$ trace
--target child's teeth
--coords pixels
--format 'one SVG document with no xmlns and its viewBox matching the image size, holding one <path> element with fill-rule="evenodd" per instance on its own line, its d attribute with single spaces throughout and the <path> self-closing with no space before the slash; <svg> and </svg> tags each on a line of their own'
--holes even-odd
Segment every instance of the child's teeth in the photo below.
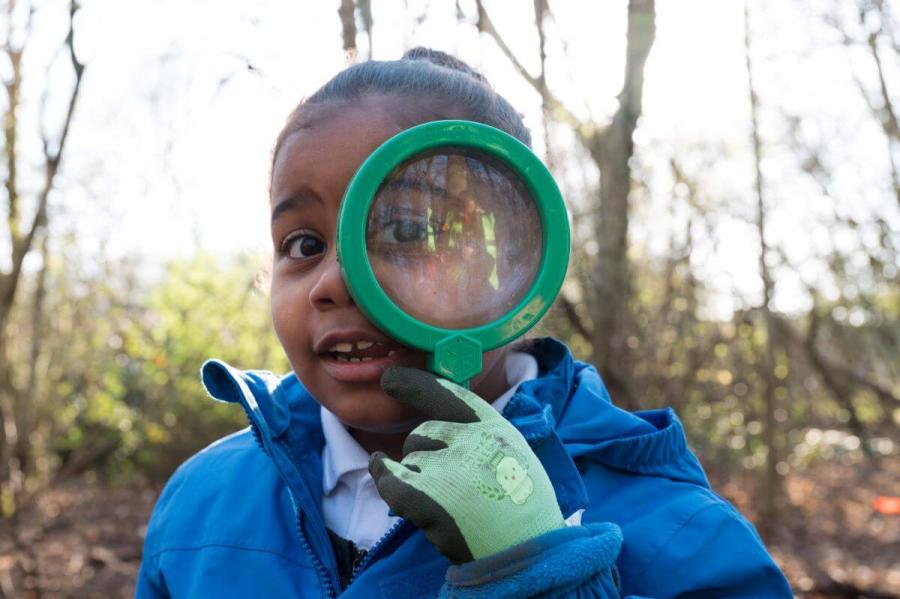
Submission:
<svg viewBox="0 0 900 599">
<path fill-rule="evenodd" d="M 357 344 L 358 349 L 363 350 L 368 348 L 372 346 L 374 342 L 366 341 L 358 341 Z"/>
<path fill-rule="evenodd" d="M 373 359 L 371 357 L 364 357 L 359 360 L 363 362 L 370 361 Z"/>
<path fill-rule="evenodd" d="M 348 342 L 337 343 L 334 347 L 334 351 L 341 352 L 350 352 L 353 348 L 353 344 Z"/>
<path fill-rule="evenodd" d="M 349 361 L 352 362 L 359 362 L 362 361 L 358 358 L 350 358 Z"/>
<path fill-rule="evenodd" d="M 397 353 L 397 350 L 390 350 L 388 353 L 388 357 L 390 357 Z"/>
</svg>

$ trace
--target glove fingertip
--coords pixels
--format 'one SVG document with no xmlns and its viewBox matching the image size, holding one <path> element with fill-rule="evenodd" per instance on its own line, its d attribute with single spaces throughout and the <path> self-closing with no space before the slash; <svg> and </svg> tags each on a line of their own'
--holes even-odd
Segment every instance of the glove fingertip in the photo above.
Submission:
<svg viewBox="0 0 900 599">
<path fill-rule="evenodd" d="M 387 470 L 387 466 L 384 462 L 385 459 L 389 459 L 386 453 L 379 451 L 375 451 L 370 455 L 368 469 L 373 479 L 377 481 Z"/>
<path fill-rule="evenodd" d="M 416 382 L 435 378 L 432 374 L 422 370 L 406 367 L 394 365 L 387 368 L 382 375 L 381 380 L 382 389 L 388 394 L 394 397 L 407 393 L 410 388 L 416 386 Z"/>
<path fill-rule="evenodd" d="M 453 392 L 453 383 L 440 379 L 430 372 L 414 368 L 392 366 L 383 373 L 381 380 L 382 387 L 386 394 L 403 403 L 434 420 L 445 420 L 463 423 L 480 421 L 476 411 L 469 404 L 470 400 Z M 476 398 L 479 402 L 484 403 L 482 399 Z"/>
</svg>

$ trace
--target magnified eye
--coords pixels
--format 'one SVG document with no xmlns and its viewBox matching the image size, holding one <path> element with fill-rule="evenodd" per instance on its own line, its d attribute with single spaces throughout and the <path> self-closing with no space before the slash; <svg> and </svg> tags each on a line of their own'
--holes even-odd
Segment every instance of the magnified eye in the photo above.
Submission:
<svg viewBox="0 0 900 599">
<path fill-rule="evenodd" d="M 374 227 L 370 227 L 368 242 L 385 250 L 394 251 L 408 251 L 419 250 L 430 241 L 434 244 L 434 231 L 427 220 L 411 217 L 401 217 L 393 218 Z"/>
<path fill-rule="evenodd" d="M 324 241 L 310 234 L 299 234 L 287 239 L 283 246 L 283 252 L 291 258 L 300 259 L 304 259 L 311 258 L 317 255 L 325 252 L 326 246 Z"/>
<path fill-rule="evenodd" d="M 403 220 L 397 220 L 390 222 L 386 231 L 392 238 L 391 240 L 383 239 L 383 241 L 388 242 L 393 241 L 401 243 L 418 242 L 425 241 L 428 230 L 427 224 L 413 220 L 407 219 Z"/>
</svg>

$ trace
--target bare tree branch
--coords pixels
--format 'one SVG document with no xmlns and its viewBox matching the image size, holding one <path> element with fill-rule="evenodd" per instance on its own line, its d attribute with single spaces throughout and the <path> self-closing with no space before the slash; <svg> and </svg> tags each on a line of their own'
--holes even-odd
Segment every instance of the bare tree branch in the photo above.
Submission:
<svg viewBox="0 0 900 599">
<path fill-rule="evenodd" d="M 368 43 L 367 55 L 367 59 L 371 60 L 373 56 L 373 16 L 371 6 L 371 0 L 359 0 L 359 9 L 364 31 L 365 31 Z"/>
<path fill-rule="evenodd" d="M 35 213 L 26 234 L 22 235 L 18 218 L 17 204 L 21 200 L 15 176 L 17 147 L 20 142 L 17 136 L 16 111 L 19 103 L 18 88 L 22 77 L 18 62 L 22 59 L 21 49 L 12 50 L 9 36 L 6 48 L 8 55 L 15 58 L 17 71 L 6 87 L 10 102 L 7 108 L 5 149 L 10 173 L 6 185 L 11 218 L 9 224 L 11 247 L 11 268 L 9 273 L 0 273 L 0 485 L 10 492 L 15 505 L 16 496 L 21 490 L 19 483 L 23 462 L 10 455 L 11 450 L 29 452 L 28 430 L 20 430 L 17 425 L 27 422 L 21 411 L 25 401 L 16 379 L 10 353 L 9 317 L 15 304 L 16 292 L 20 283 L 25 256 L 32 250 L 39 232 L 45 234 L 48 218 L 48 199 L 55 182 L 66 147 L 83 77 L 84 65 L 78 60 L 74 47 L 74 16 L 79 7 L 76 0 L 71 0 L 69 7 L 69 27 L 65 43 L 76 79 L 69 96 L 65 117 L 55 149 L 51 151 L 49 142 L 43 138 L 45 154 L 44 178 L 36 199 Z M 30 10 L 26 24 L 30 29 L 33 12 Z"/>
<path fill-rule="evenodd" d="M 574 82 L 576 78 L 571 68 L 574 61 L 570 60 L 569 41 L 564 37 L 559 37 L 555 40 L 562 47 L 562 65 L 565 69 L 569 80 Z M 582 107 L 588 116 L 587 122 L 594 123 L 600 121 L 595 116 L 590 103 L 589 95 L 586 88 L 579 86 L 581 93 L 580 101 Z M 546 8 L 547 14 L 551 21 L 558 27 L 560 26 L 551 7 L 547 4 Z"/>
<path fill-rule="evenodd" d="M 563 310 L 568 320 L 579 334 L 581 334 L 586 340 L 590 340 L 593 337 L 592 332 L 586 325 L 581 317 L 577 312 L 575 304 L 561 292 L 558 297 L 559 303 Z"/>
<path fill-rule="evenodd" d="M 69 28 L 65 43 L 68 47 L 70 60 L 75 76 L 75 81 L 69 99 L 64 122 L 55 151 L 45 155 L 45 169 L 43 185 L 39 193 L 36 213 L 25 237 L 13 244 L 12 261 L 12 268 L 0 299 L 0 330 L 4 326 L 20 279 L 22 265 L 25 256 L 32 248 L 37 231 L 47 223 L 47 206 L 49 195 L 54 185 L 68 137 L 83 78 L 84 66 L 77 58 L 74 48 L 74 16 L 79 6 L 77 0 L 72 0 L 70 4 L 69 17 Z"/>
<path fill-rule="evenodd" d="M 21 81 L 21 62 L 30 34 L 33 12 L 30 8 L 21 43 L 14 45 L 16 0 L 10 0 L 6 7 L 7 30 L 5 43 L 3 49 L 8 58 L 12 75 L 3 83 L 7 96 L 7 115 L 4 121 L 5 150 L 7 162 L 7 175 L 5 185 L 7 192 L 7 221 L 11 244 L 15 246 L 21 235 L 19 217 L 19 202 L 17 180 L 18 119 L 16 114 L 19 104 Z"/>
<path fill-rule="evenodd" d="M 866 29 L 870 11 L 875 11 L 878 15 L 879 29 L 868 33 L 864 41 L 856 39 L 848 32 L 840 16 L 828 15 L 824 17 L 825 22 L 839 34 L 845 46 L 865 47 L 872 59 L 878 80 L 878 103 L 873 99 L 873 95 L 856 72 L 852 73 L 854 81 L 866 105 L 881 127 L 886 137 L 888 159 L 891 172 L 892 184 L 897 203 L 900 204 L 900 169 L 894 156 L 895 146 L 900 145 L 900 123 L 887 83 L 883 61 L 879 45 L 879 41 L 882 35 L 887 37 L 895 54 L 900 52 L 893 30 L 893 19 L 881 1 L 871 2 L 867 0 L 858 4 L 858 19 L 862 28 Z"/>
<path fill-rule="evenodd" d="M 875 64 L 878 77 L 882 103 L 882 110 L 875 112 L 887 138 L 888 146 L 888 156 L 891 170 L 893 187 L 898 205 L 900 205 L 900 175 L 893 153 L 893 146 L 900 143 L 900 127 L 885 80 L 884 70 L 878 48 L 878 37 L 875 33 L 868 35 L 867 44 Z"/>
<path fill-rule="evenodd" d="M 356 39 L 357 32 L 355 18 L 355 4 L 354 0 L 341 0 L 340 6 L 338 12 L 342 26 L 342 34 L 343 46 L 348 62 L 354 62 L 358 53 Z"/>
<path fill-rule="evenodd" d="M 578 136 L 582 138 L 582 142 L 587 144 L 590 138 L 581 122 L 570 110 L 547 89 L 543 76 L 543 72 L 538 76 L 533 76 L 516 57 L 497 30 L 484 7 L 481 0 L 475 0 L 478 12 L 478 19 L 477 24 L 478 30 L 489 35 L 495 42 L 520 75 L 540 94 L 545 104 L 551 109 L 558 120 L 572 126 Z"/>
<path fill-rule="evenodd" d="M 549 93 L 547 89 L 546 76 L 546 46 L 545 21 L 548 11 L 547 0 L 534 0 L 535 23 L 539 39 L 539 59 L 540 69 L 537 82 L 542 101 L 542 130 L 548 169 L 554 170 L 554 163 L 550 135 L 551 108 L 548 102 Z"/>
</svg>

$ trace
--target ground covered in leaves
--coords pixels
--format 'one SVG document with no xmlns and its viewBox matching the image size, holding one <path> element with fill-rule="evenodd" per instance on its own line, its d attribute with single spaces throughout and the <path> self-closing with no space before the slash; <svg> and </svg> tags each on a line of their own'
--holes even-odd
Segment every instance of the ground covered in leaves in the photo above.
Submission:
<svg viewBox="0 0 900 599">
<path fill-rule="evenodd" d="M 874 508 L 876 496 L 900 496 L 900 458 L 883 459 L 879 464 L 845 464 L 823 463 L 786 477 L 786 488 L 790 504 L 768 547 L 789 578 L 798 597 L 900 597 L 900 515 L 881 514 Z M 132 597 L 140 559 L 145 525 L 159 490 L 152 487 L 103 487 L 74 481 L 42 492 L 12 520 L 0 521 L 0 594 L 4 597 Z M 745 480 L 715 475 L 717 489 L 752 517 L 753 513 Z"/>
</svg>

